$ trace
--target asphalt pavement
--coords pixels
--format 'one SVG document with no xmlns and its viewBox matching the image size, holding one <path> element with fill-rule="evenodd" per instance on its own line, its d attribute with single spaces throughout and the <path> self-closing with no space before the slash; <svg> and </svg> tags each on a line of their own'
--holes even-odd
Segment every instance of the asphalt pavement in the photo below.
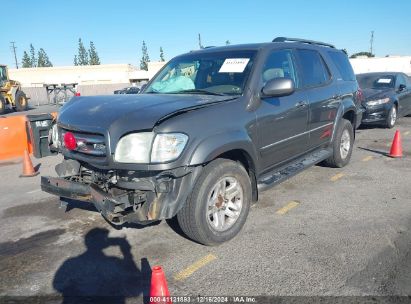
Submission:
<svg viewBox="0 0 411 304">
<path fill-rule="evenodd" d="M 118 230 L 108 224 L 90 204 L 70 201 L 67 210 L 59 207 L 59 199 L 39 190 L 40 176 L 20 179 L 21 163 L 0 163 L 0 296 L 41 296 L 52 295 L 56 301 L 78 295 L 115 295 L 121 302 L 140 303 L 143 295 L 148 295 L 151 268 L 155 265 L 163 266 L 172 296 L 316 296 L 411 296 L 411 116 L 399 120 L 397 127 L 401 132 L 405 158 L 393 159 L 386 156 L 395 131 L 376 127 L 358 130 L 352 160 L 346 168 L 338 169 L 315 166 L 262 194 L 258 203 L 252 207 L 246 225 L 240 234 L 231 241 L 217 247 L 206 247 L 195 243 L 185 237 L 179 229 L 175 220 L 164 221 L 147 226 L 129 225 Z M 54 156 L 33 161 L 43 175 L 54 175 L 54 167 L 62 158 Z"/>
</svg>

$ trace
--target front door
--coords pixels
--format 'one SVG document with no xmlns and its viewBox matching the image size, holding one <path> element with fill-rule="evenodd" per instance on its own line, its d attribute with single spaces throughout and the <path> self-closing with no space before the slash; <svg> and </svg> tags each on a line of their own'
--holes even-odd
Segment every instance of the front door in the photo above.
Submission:
<svg viewBox="0 0 411 304">
<path fill-rule="evenodd" d="M 305 93 L 297 89 L 294 93 L 288 96 L 264 98 L 256 111 L 257 121 L 259 132 L 259 151 L 262 163 L 262 169 L 267 170 L 278 165 L 303 153 L 307 150 L 308 140 L 307 124 L 308 122 L 308 105 Z M 275 50 L 268 56 L 261 72 L 261 80 L 262 86 L 271 79 L 284 77 L 292 79 L 298 88 L 298 78 L 292 50 Z"/>
<path fill-rule="evenodd" d="M 397 93 L 398 98 L 400 107 L 400 113 L 398 113 L 402 116 L 407 115 L 411 113 L 411 89 L 409 81 L 402 74 L 398 74 L 396 78 L 395 89 Z M 402 85 L 406 87 L 401 90 L 400 89 L 400 85 Z"/>
</svg>

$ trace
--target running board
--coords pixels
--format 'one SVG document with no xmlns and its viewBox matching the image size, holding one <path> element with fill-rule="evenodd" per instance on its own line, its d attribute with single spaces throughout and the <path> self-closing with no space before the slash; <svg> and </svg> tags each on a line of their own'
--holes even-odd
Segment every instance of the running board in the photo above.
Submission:
<svg viewBox="0 0 411 304">
<path fill-rule="evenodd" d="M 316 150 L 288 164 L 273 171 L 263 175 L 258 181 L 258 185 L 257 186 L 259 191 L 264 191 L 288 179 L 306 169 L 328 158 L 332 155 L 332 148 L 328 149 L 324 149 Z"/>
</svg>

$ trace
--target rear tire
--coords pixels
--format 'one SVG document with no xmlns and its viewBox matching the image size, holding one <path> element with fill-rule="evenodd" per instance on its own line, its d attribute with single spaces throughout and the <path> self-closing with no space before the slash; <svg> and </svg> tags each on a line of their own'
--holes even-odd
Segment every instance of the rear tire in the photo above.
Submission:
<svg viewBox="0 0 411 304">
<path fill-rule="evenodd" d="M 223 159 L 217 159 L 205 166 L 185 204 L 176 216 L 180 227 L 187 236 L 193 240 L 205 245 L 217 245 L 233 238 L 240 232 L 246 220 L 251 202 L 251 183 L 248 175 L 244 167 L 239 163 L 231 160 Z"/>
<path fill-rule="evenodd" d="M 354 130 L 351 122 L 343 118 L 338 125 L 332 145 L 333 149 L 333 155 L 325 161 L 325 164 L 330 167 L 340 168 L 345 166 L 349 163 L 351 156 L 353 148 L 354 136 Z"/>
<path fill-rule="evenodd" d="M 394 127 L 396 123 L 398 117 L 397 108 L 395 104 L 393 104 L 387 116 L 386 122 L 384 126 L 390 129 Z"/>
<path fill-rule="evenodd" d="M 5 114 L 6 110 L 6 103 L 4 98 L 1 94 L 0 97 L 0 115 Z"/>
<path fill-rule="evenodd" d="M 28 108 L 28 103 L 27 98 L 24 92 L 23 92 L 19 90 L 19 91 L 16 92 L 15 97 L 15 107 L 17 111 L 26 111 Z"/>
</svg>

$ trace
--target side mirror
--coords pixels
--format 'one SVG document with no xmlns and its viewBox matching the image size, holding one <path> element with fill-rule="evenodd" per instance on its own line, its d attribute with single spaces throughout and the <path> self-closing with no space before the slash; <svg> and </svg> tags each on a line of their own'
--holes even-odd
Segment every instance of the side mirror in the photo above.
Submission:
<svg viewBox="0 0 411 304">
<path fill-rule="evenodd" d="M 270 80 L 269 80 L 262 89 L 262 97 L 278 97 L 290 95 L 295 91 L 295 87 L 294 82 L 292 79 L 288 78 L 275 78 Z"/>
<path fill-rule="evenodd" d="M 401 92 L 402 91 L 406 89 L 406 85 L 404 84 L 400 84 L 398 90 L 399 91 Z"/>
</svg>

